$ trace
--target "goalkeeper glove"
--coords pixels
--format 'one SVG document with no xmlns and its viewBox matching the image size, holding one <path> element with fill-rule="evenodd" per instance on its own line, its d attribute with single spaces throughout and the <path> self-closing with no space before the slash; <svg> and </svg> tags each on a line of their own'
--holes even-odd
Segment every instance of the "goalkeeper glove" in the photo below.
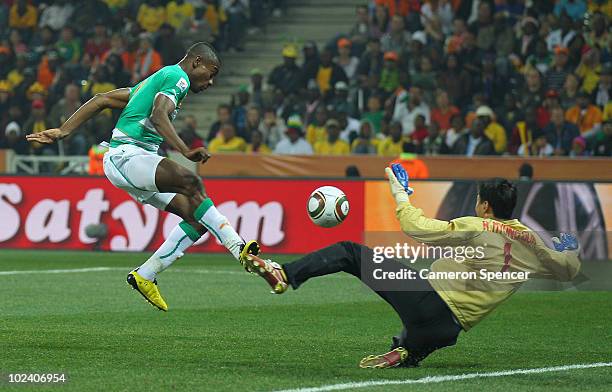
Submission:
<svg viewBox="0 0 612 392">
<path fill-rule="evenodd" d="M 552 240 L 555 250 L 561 252 L 571 250 L 569 251 L 574 251 L 579 252 L 580 245 L 577 239 L 573 234 L 567 233 L 560 233 L 559 237 L 553 237 Z"/>
<path fill-rule="evenodd" d="M 390 188 L 392 194 L 397 204 L 409 201 L 408 196 L 413 194 L 413 189 L 409 185 L 409 178 L 408 174 L 403 167 L 399 164 L 393 164 L 391 168 L 386 167 L 385 171 L 387 175 L 389 180 Z"/>
</svg>

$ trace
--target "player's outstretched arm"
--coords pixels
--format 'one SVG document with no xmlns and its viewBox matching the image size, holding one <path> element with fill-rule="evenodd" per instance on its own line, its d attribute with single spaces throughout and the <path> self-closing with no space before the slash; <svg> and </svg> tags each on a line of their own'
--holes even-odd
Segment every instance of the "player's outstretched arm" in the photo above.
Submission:
<svg viewBox="0 0 612 392">
<path fill-rule="evenodd" d="M 103 110 L 108 108 L 115 109 L 122 109 L 128 104 L 130 93 L 130 88 L 122 88 L 103 93 L 97 94 L 80 107 L 59 128 L 55 128 L 36 133 L 26 135 L 26 139 L 31 142 L 37 142 L 45 144 L 50 144 L 69 135 L 82 124 Z"/>
<path fill-rule="evenodd" d="M 573 279 L 579 272 L 581 262 L 579 258 L 580 246 L 578 240 L 574 235 L 567 233 L 561 233 L 559 238 L 555 237 L 552 238 L 554 250 L 549 248 L 539 240 L 537 251 L 538 257 L 541 261 L 556 279 L 562 281 L 568 281 Z"/>
<path fill-rule="evenodd" d="M 172 148 L 178 151 L 189 160 L 196 162 L 205 162 L 211 157 L 205 147 L 202 147 L 191 150 L 189 148 L 178 135 L 169 117 L 171 113 L 175 110 L 175 103 L 167 96 L 160 93 L 155 98 L 151 116 L 150 119 L 157 131 Z"/>
<path fill-rule="evenodd" d="M 423 215 L 423 211 L 411 205 L 408 196 L 414 193 L 413 189 L 409 186 L 409 178 L 408 174 L 403 167 L 394 165 L 392 168 L 386 168 L 385 172 L 389 180 L 390 188 L 392 194 L 397 204 L 396 214 L 403 232 L 420 241 L 427 243 L 434 243 L 438 241 L 447 241 L 454 237 L 464 235 L 453 231 L 454 226 L 451 222 L 428 218 Z"/>
</svg>

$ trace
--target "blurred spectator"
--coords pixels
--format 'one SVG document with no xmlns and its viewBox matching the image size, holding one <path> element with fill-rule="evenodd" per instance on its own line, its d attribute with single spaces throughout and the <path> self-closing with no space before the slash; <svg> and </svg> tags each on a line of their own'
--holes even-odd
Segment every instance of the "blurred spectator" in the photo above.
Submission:
<svg viewBox="0 0 612 392">
<path fill-rule="evenodd" d="M 264 143 L 271 147 L 276 145 L 285 137 L 286 127 L 283 119 L 277 117 L 274 108 L 269 107 L 264 110 L 264 115 L 263 119 L 260 123 L 259 130 L 262 135 Z M 293 125 L 300 127 L 300 132 L 303 126 L 300 118 L 296 114 L 289 119 L 289 121 L 293 121 Z"/>
<path fill-rule="evenodd" d="M 331 97 L 330 93 L 337 82 L 341 81 L 347 83 L 348 79 L 343 69 L 337 64 L 332 61 L 332 52 L 328 49 L 324 49 L 320 55 L 320 61 L 316 76 L 317 83 L 323 97 L 327 99 Z"/>
<path fill-rule="evenodd" d="M 103 63 L 107 67 L 109 74 L 109 81 L 117 87 L 125 87 L 130 85 L 131 77 L 129 73 L 124 69 L 123 62 L 120 56 L 116 54 L 110 54 Z"/>
<path fill-rule="evenodd" d="M 43 57 L 38 67 L 37 80 L 47 91 L 55 79 L 57 70 L 60 65 L 60 61 L 58 52 L 54 50 L 48 52 L 48 54 Z"/>
<path fill-rule="evenodd" d="M 544 157 L 553 155 L 554 149 L 548 142 L 545 133 L 537 129 L 532 135 L 532 139 L 526 140 L 522 143 L 518 149 L 518 156 L 529 156 Z"/>
<path fill-rule="evenodd" d="M 460 113 L 456 115 L 452 116 L 450 122 L 451 128 L 446 131 L 445 139 L 445 143 L 449 150 L 448 152 L 452 151 L 454 145 L 457 139 L 463 135 L 469 133 L 469 129 L 465 127 L 465 122 L 463 117 Z"/>
<path fill-rule="evenodd" d="M 380 39 L 384 34 L 388 32 L 389 28 L 390 20 L 389 10 L 382 2 L 378 1 L 375 4 L 374 14 L 373 15 L 370 26 L 370 34 L 373 38 Z"/>
<path fill-rule="evenodd" d="M 305 126 L 308 126 L 314 119 L 315 113 L 319 106 L 323 105 L 322 98 L 318 86 L 314 80 L 309 80 L 307 85 L 307 89 L 305 93 L 306 97 L 305 102 L 305 108 L 304 112 Z"/>
<path fill-rule="evenodd" d="M 608 65 L 602 69 L 599 81 L 593 93 L 594 97 L 595 104 L 600 107 L 606 107 L 612 97 L 612 65 Z"/>
<path fill-rule="evenodd" d="M 71 26 L 65 26 L 61 31 L 60 37 L 56 45 L 59 55 L 63 62 L 70 63 L 78 63 L 81 57 L 82 51 L 80 43 L 78 39 L 74 35 L 74 30 Z"/>
<path fill-rule="evenodd" d="M 356 47 L 356 51 L 360 53 L 364 50 L 370 35 L 370 26 L 368 6 L 364 5 L 358 5 L 356 8 L 356 20 L 352 27 L 348 33 L 350 41 L 353 42 Z"/>
<path fill-rule="evenodd" d="M 410 141 L 416 146 L 420 146 L 425 138 L 429 135 L 428 127 L 426 122 L 425 115 L 419 114 L 415 117 L 414 124 L 414 130 L 410 136 Z"/>
<path fill-rule="evenodd" d="M 243 138 L 247 138 L 249 136 L 246 132 L 247 122 L 247 107 L 250 101 L 250 95 L 248 92 L 248 85 L 241 85 L 238 90 L 235 96 L 232 97 L 232 112 L 231 119 L 233 124 L 236 128 L 237 135 Z"/>
<path fill-rule="evenodd" d="M 480 118 L 476 118 L 473 122 L 469 133 L 466 133 L 460 136 L 455 142 L 453 148 L 453 154 L 469 156 L 481 155 L 495 155 L 495 148 L 493 142 L 484 133 L 486 125 L 484 121 Z"/>
<path fill-rule="evenodd" d="M 297 50 L 294 45 L 287 45 L 282 49 L 283 64 L 276 66 L 269 75 L 268 84 L 275 89 L 279 89 L 285 94 L 294 93 L 299 90 L 302 78 L 300 68 L 297 66 L 296 61 L 298 55 Z"/>
<path fill-rule="evenodd" d="M 521 58 L 525 59 L 534 54 L 538 38 L 539 23 L 533 16 L 527 16 L 522 19 L 521 25 L 521 29 L 522 35 L 521 40 L 519 44 L 518 53 Z"/>
<path fill-rule="evenodd" d="M 138 10 L 137 19 L 138 23 L 142 29 L 149 33 L 153 33 L 157 31 L 166 20 L 166 10 L 159 0 L 145 0 L 140 6 Z"/>
<path fill-rule="evenodd" d="M 254 131 L 259 131 L 261 120 L 261 114 L 259 109 L 255 106 L 250 106 L 247 111 L 246 118 L 246 123 L 244 131 L 244 134 L 248 136 L 248 140 L 250 141 L 250 137 Z"/>
<path fill-rule="evenodd" d="M 542 103 L 544 92 L 544 87 L 542 84 L 541 76 L 538 70 L 534 68 L 529 68 L 525 73 L 525 85 L 521 93 L 521 97 L 520 103 L 522 108 L 533 107 L 539 107 Z"/>
<path fill-rule="evenodd" d="M 221 126 L 218 134 L 210 143 L 208 148 L 211 153 L 226 152 L 245 152 L 247 147 L 246 141 L 242 138 L 236 135 L 236 131 L 234 126 L 230 123 L 226 123 Z"/>
<path fill-rule="evenodd" d="M 515 126 L 513 127 L 512 132 L 508 146 L 508 152 L 511 154 L 525 155 L 525 152 L 529 153 L 531 151 L 530 146 L 535 139 L 533 134 L 540 133 L 540 130 L 537 123 L 537 116 L 535 108 L 527 108 L 525 112 L 525 118 L 516 122 Z M 526 146 L 527 150 L 522 154 L 518 152 L 521 146 Z M 552 153 L 546 155 L 551 155 Z"/>
<path fill-rule="evenodd" d="M 121 58 L 123 66 L 126 70 L 132 70 L 134 65 L 134 55 L 127 50 L 125 41 L 121 34 L 115 32 L 110 39 L 110 48 L 102 55 L 101 60 L 102 62 L 106 62 L 106 59 L 111 55 L 117 55 Z"/>
<path fill-rule="evenodd" d="M 316 43 L 313 41 L 306 41 L 303 46 L 302 52 L 304 57 L 302 64 L 300 68 L 301 76 L 300 87 L 306 84 L 312 80 L 316 79 L 316 75 L 319 67 L 319 54 Z"/>
<path fill-rule="evenodd" d="M 373 128 L 372 124 L 368 121 L 362 121 L 360 127 L 358 136 L 352 141 L 351 146 L 351 152 L 355 154 L 376 154 L 377 150 L 377 146 L 380 140 L 373 137 Z"/>
<path fill-rule="evenodd" d="M 139 46 L 135 56 L 134 66 L 132 73 L 132 83 L 137 83 L 159 70 L 163 65 L 162 59 L 159 53 L 153 48 L 152 41 L 152 37 L 146 33 L 141 33 L 139 41 Z"/>
<path fill-rule="evenodd" d="M 421 24 L 428 30 L 436 29 L 438 25 L 443 34 L 447 36 L 451 33 L 453 21 L 453 10 L 450 1 L 446 0 L 431 0 L 422 5 L 420 16 Z"/>
<path fill-rule="evenodd" d="M 258 130 L 253 130 L 250 137 L 251 143 L 247 145 L 246 150 L 247 153 L 271 154 L 271 149 L 264 143 L 262 133 Z"/>
<path fill-rule="evenodd" d="M 379 75 L 383 67 L 383 54 L 380 42 L 377 38 L 371 38 L 368 42 L 366 51 L 363 54 L 360 60 L 357 70 L 358 81 L 362 87 L 365 87 L 369 78 Z"/>
<path fill-rule="evenodd" d="M 384 66 L 381 73 L 380 77 L 379 86 L 382 91 L 387 95 L 389 95 L 395 91 L 400 84 L 399 58 L 396 52 L 391 51 L 384 53 Z"/>
<path fill-rule="evenodd" d="M 438 87 L 448 93 L 450 101 L 462 107 L 468 103 L 469 96 L 471 89 L 471 78 L 469 74 L 459 63 L 458 57 L 454 54 L 450 54 L 446 57 L 443 69 L 438 73 L 437 83 Z"/>
<path fill-rule="evenodd" d="M 251 99 L 252 104 L 260 108 L 263 108 L 266 97 L 264 97 L 265 91 L 263 84 L 263 74 L 259 68 L 253 68 L 250 72 L 250 79 L 249 92 Z"/>
<path fill-rule="evenodd" d="M 274 152 L 277 154 L 306 155 L 312 155 L 313 153 L 312 146 L 303 138 L 302 124 L 299 118 L 295 116 L 289 118 L 287 123 L 286 136 L 279 141 L 275 148 Z"/>
<path fill-rule="evenodd" d="M 357 119 L 350 117 L 346 110 L 339 110 L 335 111 L 336 115 L 335 118 L 338 122 L 341 130 L 340 138 L 348 142 L 349 144 L 358 136 L 360 128 L 360 123 Z"/>
<path fill-rule="evenodd" d="M 594 142 L 593 151 L 595 156 L 612 157 L 612 119 L 607 119 L 604 123 L 601 130 L 596 133 L 593 138 Z"/>
<path fill-rule="evenodd" d="M 205 10 L 202 18 L 207 24 L 210 27 L 213 39 L 213 43 L 215 47 L 220 47 L 222 43 L 220 42 L 222 37 L 222 28 L 227 21 L 227 16 L 223 7 L 219 7 L 218 0 L 205 0 Z"/>
<path fill-rule="evenodd" d="M 572 148 L 569 155 L 571 157 L 580 157 L 589 156 L 590 152 L 587 150 L 587 146 L 586 139 L 581 136 L 577 136 L 572 142 Z"/>
<path fill-rule="evenodd" d="M 408 136 L 412 134 L 414 130 L 414 124 L 416 116 L 420 114 L 424 116 L 425 122 L 429 122 L 430 114 L 430 110 L 428 105 L 422 101 L 422 90 L 415 86 L 410 88 L 409 92 L 406 95 L 397 97 L 393 114 L 393 120 L 401 122 L 404 135 Z"/>
<path fill-rule="evenodd" d="M 338 81 L 334 86 L 332 98 L 330 104 L 334 111 L 339 112 L 344 112 L 348 113 L 352 111 L 351 110 L 350 105 L 348 101 L 349 89 L 348 85 L 343 81 Z"/>
<path fill-rule="evenodd" d="M 570 72 L 567 65 L 568 61 L 569 50 L 565 47 L 557 46 L 554 50 L 554 59 L 552 65 L 546 74 L 546 88 L 558 91 L 561 91 L 567 76 Z"/>
<path fill-rule="evenodd" d="M 4 130 L 4 137 L 0 137 L 0 149 L 11 149 L 17 154 L 27 154 L 29 151 L 29 146 L 26 141 L 25 137 L 22 133 L 21 128 L 17 122 L 13 121 L 8 123 Z"/>
<path fill-rule="evenodd" d="M 9 44 L 12 50 L 15 55 L 27 55 L 28 51 L 28 48 L 25 42 L 23 41 L 22 36 L 20 31 L 16 29 L 12 29 L 9 35 Z"/>
<path fill-rule="evenodd" d="M 445 90 L 438 90 L 436 97 L 436 106 L 431 112 L 431 123 L 437 123 L 439 127 L 442 131 L 448 130 L 451 126 L 451 118 L 456 115 L 460 113 L 459 109 L 455 106 L 450 104 L 448 94 Z"/>
<path fill-rule="evenodd" d="M 538 39 L 536 43 L 535 49 L 535 53 L 527 58 L 526 62 L 529 66 L 533 67 L 538 70 L 542 74 L 546 74 L 552 63 L 552 57 L 548 51 L 546 42 L 542 39 Z"/>
<path fill-rule="evenodd" d="M 45 104 L 43 100 L 37 99 L 32 102 L 30 116 L 24 124 L 23 129 L 28 133 L 37 133 L 45 130 L 51 128 L 46 116 Z M 30 143 L 34 153 L 38 155 L 52 155 L 56 153 L 57 147 L 56 145 L 45 145 L 38 143 Z"/>
<path fill-rule="evenodd" d="M 103 21 L 98 21 L 94 27 L 94 34 L 87 42 L 85 49 L 85 53 L 91 56 L 92 60 L 96 62 L 100 60 L 105 53 L 110 49 L 110 42 L 108 37 L 107 26 Z"/>
<path fill-rule="evenodd" d="M 561 106 L 566 110 L 575 105 L 579 91 L 579 82 L 578 78 L 575 74 L 571 73 L 566 76 L 566 77 L 560 97 L 561 101 Z"/>
<path fill-rule="evenodd" d="M 48 5 L 44 9 L 40 15 L 39 25 L 40 27 L 47 26 L 51 27 L 53 30 L 58 31 L 66 26 L 67 22 L 74 12 L 74 7 L 70 4 L 68 0 L 56 0 L 52 4 Z"/>
<path fill-rule="evenodd" d="M 205 146 L 203 139 L 198 136 L 197 127 L 197 121 L 194 115 L 187 115 L 183 121 L 183 126 L 179 132 L 179 136 L 188 147 L 189 149 L 193 149 Z"/>
<path fill-rule="evenodd" d="M 587 137 L 597 130 L 603 119 L 601 110 L 596 106 L 590 103 L 590 98 L 588 94 L 584 92 L 580 92 L 578 95 L 576 105 L 568 109 L 565 115 L 566 120 L 578 126 L 580 131 L 583 136 Z"/>
<path fill-rule="evenodd" d="M 243 51 L 243 40 L 247 23 L 248 0 L 221 0 L 221 5 L 224 9 L 227 16 L 227 49 L 233 49 L 237 51 Z"/>
<path fill-rule="evenodd" d="M 496 154 L 501 154 L 506 151 L 507 143 L 507 137 L 504 128 L 495 121 L 495 115 L 489 106 L 480 106 L 476 111 L 476 115 L 485 128 L 485 135 L 493 142 Z"/>
<path fill-rule="evenodd" d="M 29 39 L 37 24 L 38 16 L 38 11 L 36 7 L 28 3 L 28 0 L 16 0 L 10 8 L 9 19 L 9 27 L 11 28 L 20 30 L 28 40 Z"/>
<path fill-rule="evenodd" d="M 231 118 L 231 109 L 230 105 L 226 104 L 220 104 L 217 108 L 217 118 L 215 122 L 211 126 L 208 133 L 207 140 L 209 143 L 217 136 L 220 129 L 223 124 L 231 123 L 232 119 Z"/>
<path fill-rule="evenodd" d="M 487 2 L 478 2 L 477 20 L 469 24 L 469 28 L 476 40 L 476 46 L 481 50 L 487 52 L 493 48 L 495 35 L 494 33 L 495 29 L 493 23 L 491 4 Z"/>
<path fill-rule="evenodd" d="M 80 107 L 82 103 L 80 100 L 80 91 L 79 86 L 72 84 L 68 84 L 65 88 L 63 97 L 56 103 L 52 107 L 48 117 L 50 126 L 54 128 L 58 127 L 62 124 Z"/>
<path fill-rule="evenodd" d="M 381 111 L 382 105 L 380 96 L 373 95 L 369 97 L 367 104 L 367 110 L 362 114 L 362 120 L 367 121 L 372 125 L 373 129 L 373 133 L 377 135 L 381 133 L 381 125 L 382 119 L 384 115 L 384 111 L 382 109 Z"/>
<path fill-rule="evenodd" d="M 326 124 L 328 120 L 328 112 L 325 106 L 322 105 L 317 108 L 313 121 L 308 125 L 306 133 L 306 138 L 307 142 L 314 146 L 315 146 L 317 142 L 324 142 L 327 138 Z"/>
<path fill-rule="evenodd" d="M 340 125 L 336 119 L 330 119 L 325 123 L 325 127 L 327 135 L 326 139 L 319 141 L 314 144 L 314 153 L 320 155 L 346 155 L 350 153 L 350 145 L 345 141 L 340 139 Z"/>
<path fill-rule="evenodd" d="M 342 38 L 337 41 L 338 56 L 335 60 L 336 63 L 341 66 L 344 71 L 347 78 L 352 79 L 356 72 L 359 63 L 359 59 L 351 55 L 351 41 L 345 38 Z"/>
<path fill-rule="evenodd" d="M 549 143 L 553 146 L 555 155 L 568 155 L 571 148 L 571 144 L 574 138 L 580 135 L 578 128 L 572 123 L 565 121 L 563 109 L 559 108 L 554 108 L 551 113 L 551 122 L 544 130 L 547 136 Z"/>
<path fill-rule="evenodd" d="M 195 15 L 195 11 L 194 7 L 192 3 L 184 0 L 173 0 L 168 2 L 166 6 L 166 18 L 167 23 L 175 29 L 179 31 L 188 29 L 194 21 Z"/>
<path fill-rule="evenodd" d="M 572 22 L 567 13 L 563 13 L 558 16 L 558 29 L 551 31 L 546 38 L 548 49 L 550 51 L 554 51 L 558 47 L 563 47 L 567 48 L 573 39 L 576 35 L 576 31 L 572 27 Z"/>
<path fill-rule="evenodd" d="M 389 156 L 398 157 L 403 152 L 405 140 L 403 136 L 402 123 L 395 121 L 390 124 L 389 129 L 389 136 L 385 138 L 385 139 L 378 143 L 377 154 L 381 156 Z"/>
<path fill-rule="evenodd" d="M 185 49 L 180 39 L 176 35 L 175 28 L 171 25 L 166 23 L 161 26 L 154 46 L 156 51 L 161 55 L 163 65 L 170 65 L 178 63 L 183 57 L 185 53 Z"/>
<path fill-rule="evenodd" d="M 596 48 L 587 48 L 582 57 L 581 56 L 581 61 L 575 72 L 581 78 L 582 82 L 581 89 L 589 94 L 591 94 L 597 85 L 602 67 L 600 63 L 600 51 Z"/>
<path fill-rule="evenodd" d="M 400 54 L 408 49 L 411 39 L 411 35 L 405 28 L 404 18 L 400 15 L 396 15 L 391 18 L 390 30 L 382 36 L 380 40 L 382 49 L 385 52 L 394 52 Z"/>
<path fill-rule="evenodd" d="M 429 124 L 427 137 L 423 140 L 419 150 L 422 153 L 426 155 L 434 155 L 447 154 L 450 152 L 449 148 L 446 143 L 446 139 L 444 134 L 440 132 L 440 127 L 435 121 Z"/>
</svg>

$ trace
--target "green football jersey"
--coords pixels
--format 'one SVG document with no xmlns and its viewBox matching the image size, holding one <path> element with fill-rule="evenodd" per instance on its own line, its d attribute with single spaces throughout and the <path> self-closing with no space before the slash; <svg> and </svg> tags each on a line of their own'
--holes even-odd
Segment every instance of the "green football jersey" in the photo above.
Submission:
<svg viewBox="0 0 612 392">
<path fill-rule="evenodd" d="M 182 101 L 187 94 L 190 86 L 189 78 L 179 65 L 173 65 L 164 67 L 139 83 L 131 89 L 128 103 L 123 110 L 117 123 L 110 142 L 111 148 L 123 144 L 132 144 L 150 151 L 157 151 L 159 145 L 163 142 L 163 138 L 158 134 L 150 119 L 154 101 L 158 94 L 163 94 L 172 100 L 175 105 L 175 110 L 169 117 L 172 122 L 178 113 Z"/>
</svg>

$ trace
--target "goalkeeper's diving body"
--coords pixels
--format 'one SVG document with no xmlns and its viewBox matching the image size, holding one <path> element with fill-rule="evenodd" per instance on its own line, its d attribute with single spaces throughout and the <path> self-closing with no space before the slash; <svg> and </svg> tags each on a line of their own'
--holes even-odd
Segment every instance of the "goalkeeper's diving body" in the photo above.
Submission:
<svg viewBox="0 0 612 392">
<path fill-rule="evenodd" d="M 175 118 L 188 91 L 199 93 L 210 87 L 221 66 L 220 60 L 212 46 L 204 42 L 198 42 L 191 46 L 178 64 L 164 67 L 131 88 L 122 88 L 96 95 L 83 105 L 58 128 L 27 135 L 27 141 L 49 144 L 68 136 L 82 124 L 105 109 L 122 109 L 103 160 L 105 174 L 112 184 L 125 191 L 137 201 L 177 215 L 184 220 L 174 228 L 160 248 L 142 265 L 128 274 L 127 282 L 151 304 L 161 310 L 167 311 L 168 307 L 157 287 L 156 275 L 166 269 L 207 231 L 222 243 L 234 257 L 244 264 L 247 254 L 259 254 L 259 244 L 255 241 L 245 242 L 217 209 L 206 193 L 200 177 L 176 163 L 157 154 L 160 144 L 165 141 L 174 149 L 191 161 L 205 163 L 210 156 L 204 147 L 189 149 L 178 135 L 172 123 Z"/>
<path fill-rule="evenodd" d="M 527 279 L 515 279 L 469 280 L 461 277 L 485 269 L 493 272 L 520 273 L 524 276 L 568 281 L 576 276 L 580 267 L 578 255 L 579 247 L 575 237 L 569 234 L 562 233 L 559 238 L 553 238 L 554 250 L 546 246 L 538 235 L 511 217 L 517 198 L 516 187 L 505 179 L 492 180 L 480 184 L 475 208 L 476 216 L 463 217 L 447 221 L 432 219 L 423 216 L 423 211 L 410 204 L 409 196 L 413 191 L 408 185 L 408 175 L 402 167 L 394 165 L 393 170 L 386 168 L 392 193 L 397 205 L 396 214 L 403 232 L 426 245 L 485 247 L 480 258 L 457 261 L 447 258 L 439 258 L 430 267 L 431 272 L 450 273 L 456 273 L 457 279 L 423 279 L 416 272 L 413 279 L 401 280 L 401 287 L 385 288 L 366 275 L 374 259 L 374 251 L 366 246 L 350 242 L 340 242 L 309 254 L 295 261 L 282 265 L 254 256 L 248 256 L 247 268 L 264 278 L 277 294 L 285 292 L 289 285 L 296 290 L 309 279 L 342 271 L 353 275 L 361 280 L 392 306 L 402 321 L 403 329 L 393 340 L 390 353 L 371 355 L 361 360 L 360 368 L 414 367 L 432 352 L 440 348 L 454 345 L 460 332 L 468 331 L 514 293 Z M 385 270 L 402 271 L 408 267 L 395 259 L 384 259 Z"/>
</svg>

